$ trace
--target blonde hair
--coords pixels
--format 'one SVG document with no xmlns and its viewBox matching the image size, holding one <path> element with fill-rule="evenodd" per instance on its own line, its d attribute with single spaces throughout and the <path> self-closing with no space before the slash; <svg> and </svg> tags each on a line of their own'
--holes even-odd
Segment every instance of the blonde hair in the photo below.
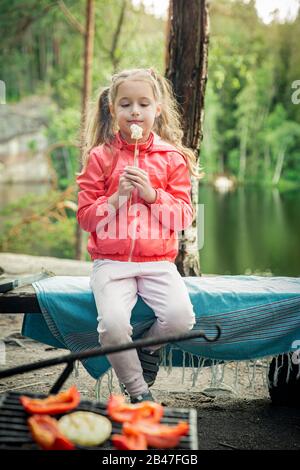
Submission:
<svg viewBox="0 0 300 470">
<path fill-rule="evenodd" d="M 199 179 L 204 175 L 197 170 L 197 160 L 193 150 L 183 145 L 182 141 L 183 135 L 183 131 L 181 125 L 181 117 L 178 105 L 173 93 L 171 82 L 152 69 L 135 69 L 125 70 L 115 74 L 112 77 L 110 86 L 105 88 L 101 92 L 88 120 L 85 135 L 85 145 L 83 150 L 82 159 L 83 167 L 86 167 L 91 149 L 101 144 L 110 144 L 114 138 L 116 130 L 114 121 L 110 111 L 110 106 L 113 106 L 116 98 L 119 85 L 128 79 L 135 80 L 144 81 L 150 84 L 152 88 L 155 100 L 161 104 L 161 114 L 155 119 L 153 131 L 165 141 L 173 145 L 185 157 L 190 173 L 194 176 Z"/>
</svg>

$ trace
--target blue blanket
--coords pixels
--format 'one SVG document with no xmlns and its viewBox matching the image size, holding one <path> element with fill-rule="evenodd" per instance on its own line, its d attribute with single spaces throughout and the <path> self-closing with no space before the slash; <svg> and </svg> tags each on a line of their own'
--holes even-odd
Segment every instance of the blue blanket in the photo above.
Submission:
<svg viewBox="0 0 300 470">
<path fill-rule="evenodd" d="M 293 342 L 300 339 L 300 278 L 247 276 L 212 276 L 208 277 L 190 277 L 184 278 L 196 315 L 196 322 L 194 329 L 204 330 L 207 335 L 214 336 L 216 332 L 215 327 L 217 323 L 221 326 L 222 332 L 220 339 L 214 343 L 207 343 L 203 338 L 178 343 L 175 347 L 177 353 L 173 355 L 173 365 L 179 366 L 183 365 L 186 352 L 198 357 L 221 361 L 234 361 L 254 359 L 286 353 L 293 350 Z M 23 323 L 22 334 L 44 343 L 60 348 L 66 348 L 73 352 L 99 347 L 97 329 L 97 312 L 88 277 L 55 276 L 33 284 L 43 315 L 33 314 L 26 314 Z M 141 337 L 154 321 L 154 312 L 139 298 L 132 312 L 133 335 L 135 339 Z M 109 369 L 110 365 L 105 357 L 97 357 L 83 361 L 84 366 L 92 377 L 97 379 Z"/>
</svg>

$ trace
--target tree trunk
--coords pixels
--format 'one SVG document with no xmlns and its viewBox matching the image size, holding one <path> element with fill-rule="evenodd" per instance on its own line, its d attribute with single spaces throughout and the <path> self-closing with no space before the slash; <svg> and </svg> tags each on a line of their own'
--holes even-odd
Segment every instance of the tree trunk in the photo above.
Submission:
<svg viewBox="0 0 300 470">
<path fill-rule="evenodd" d="M 202 139 L 202 135 L 204 111 L 204 100 L 207 77 L 209 25 L 208 8 L 207 0 L 170 0 L 166 50 L 166 77 L 172 82 L 174 91 L 181 109 L 183 118 L 184 144 L 200 154 L 200 146 Z M 190 227 L 182 233 L 179 249 L 179 253 L 176 262 L 179 272 L 184 276 L 200 275 L 197 229 L 197 218 Z M 192 176 L 192 196 L 193 204 L 198 205 L 198 181 Z"/>
<path fill-rule="evenodd" d="M 116 29 L 113 36 L 112 44 L 110 54 L 110 58 L 112 63 L 113 69 L 113 73 L 116 73 L 117 69 L 120 59 L 121 58 L 116 55 L 117 48 L 125 18 L 125 14 L 127 6 L 127 0 L 123 0 L 120 12 Z"/>
<path fill-rule="evenodd" d="M 248 131 L 248 121 L 246 120 L 243 126 L 242 130 L 242 134 L 240 142 L 240 152 L 239 173 L 239 180 L 240 182 L 244 182 L 246 169 L 247 153 L 247 149 Z"/>
<path fill-rule="evenodd" d="M 53 59 L 52 66 L 55 68 L 59 69 L 61 64 L 60 57 L 60 43 L 58 38 L 54 36 L 55 33 L 53 32 L 53 39 L 52 43 L 53 55 Z"/>
<path fill-rule="evenodd" d="M 265 180 L 269 180 L 270 175 L 271 163 L 270 148 L 268 144 L 265 144 L 264 149 L 264 166 Z"/>
<path fill-rule="evenodd" d="M 285 148 L 281 148 L 281 149 L 278 154 L 277 159 L 276 165 L 273 177 L 272 183 L 275 185 L 277 185 L 278 184 L 280 179 L 283 166 L 284 162 L 285 154 Z"/>
<path fill-rule="evenodd" d="M 88 101 L 91 94 L 92 82 L 92 68 L 93 56 L 94 34 L 94 23 L 95 9 L 94 0 L 86 0 L 86 22 L 84 52 L 84 75 L 83 80 L 82 103 L 81 126 L 81 154 L 82 154 L 84 143 L 84 136 L 85 132 Z M 82 231 L 78 223 L 76 226 L 76 259 L 83 259 L 83 252 L 84 252 Z M 80 172 L 81 170 L 81 157 L 80 159 Z"/>
</svg>

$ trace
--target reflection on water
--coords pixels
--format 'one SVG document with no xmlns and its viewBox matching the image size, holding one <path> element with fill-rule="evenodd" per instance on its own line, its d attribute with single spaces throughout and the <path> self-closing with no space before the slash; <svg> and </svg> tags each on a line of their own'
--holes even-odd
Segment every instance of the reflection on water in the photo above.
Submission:
<svg viewBox="0 0 300 470">
<path fill-rule="evenodd" d="M 235 191 L 222 194 L 210 187 L 201 185 L 199 192 L 199 202 L 203 204 L 205 209 L 204 245 L 200 252 L 201 266 L 203 273 L 230 274 L 260 273 L 270 271 L 275 275 L 300 276 L 300 191 L 289 191 L 280 193 L 277 189 L 266 189 L 254 187 L 239 188 Z"/>
<path fill-rule="evenodd" d="M 25 183 L 17 183 L 19 184 L 13 183 L 15 184 L 0 184 L 0 209 L 5 207 L 6 205 L 17 202 L 21 198 L 29 194 L 34 194 L 40 196 L 45 194 L 50 190 L 50 185 L 46 183 L 31 183 L 30 185 Z"/>
</svg>

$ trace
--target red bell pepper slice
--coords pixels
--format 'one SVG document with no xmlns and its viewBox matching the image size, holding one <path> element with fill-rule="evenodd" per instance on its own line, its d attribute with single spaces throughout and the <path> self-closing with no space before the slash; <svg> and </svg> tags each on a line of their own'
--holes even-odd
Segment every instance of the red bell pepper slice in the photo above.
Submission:
<svg viewBox="0 0 300 470">
<path fill-rule="evenodd" d="M 123 450 L 147 450 L 147 442 L 145 436 L 133 428 L 133 429 L 125 435 L 113 435 L 111 438 L 112 442 L 116 449 Z"/>
<path fill-rule="evenodd" d="M 28 424 L 33 438 L 42 449 L 47 450 L 74 450 L 75 448 L 74 444 L 68 439 L 63 435 L 59 429 L 57 420 L 49 416 L 45 415 L 32 415 L 28 420 Z"/>
<path fill-rule="evenodd" d="M 148 423 L 144 421 L 139 421 L 131 423 L 128 422 L 123 424 L 123 432 L 125 436 L 129 436 L 135 433 L 143 434 L 146 439 L 148 446 L 156 448 L 172 448 L 177 446 L 182 436 L 186 435 L 189 431 L 189 427 L 188 423 L 184 422 L 179 422 L 176 426 L 172 426 L 156 423 Z"/>
<path fill-rule="evenodd" d="M 137 421 L 144 420 L 150 423 L 158 423 L 163 415 L 164 411 L 163 406 L 157 403 L 148 401 L 136 404 L 129 404 L 125 402 L 125 398 L 120 395 L 111 395 L 108 401 L 107 408 L 108 413 L 111 418 L 115 421 L 123 423 L 128 422 L 133 422 Z"/>
<path fill-rule="evenodd" d="M 77 407 L 80 402 L 80 395 L 78 391 L 76 386 L 74 385 L 66 391 L 61 392 L 56 395 L 50 395 L 49 397 L 42 399 L 33 399 L 29 397 L 25 396 L 21 396 L 20 400 L 24 408 L 28 413 L 35 414 L 49 414 L 51 415 L 60 414 L 73 409 Z"/>
</svg>

